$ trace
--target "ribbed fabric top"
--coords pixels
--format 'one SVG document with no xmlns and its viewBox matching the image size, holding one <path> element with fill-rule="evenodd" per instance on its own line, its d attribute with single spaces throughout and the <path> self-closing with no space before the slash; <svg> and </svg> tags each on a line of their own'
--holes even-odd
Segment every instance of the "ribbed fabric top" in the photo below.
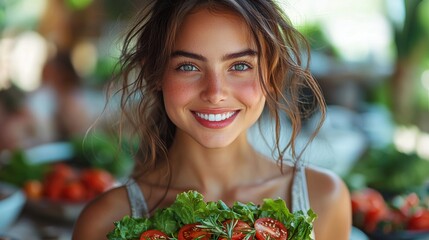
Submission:
<svg viewBox="0 0 429 240">
<path fill-rule="evenodd" d="M 149 217 L 149 213 L 146 201 L 142 192 L 139 186 L 135 181 L 134 179 L 129 179 L 129 180 L 126 185 L 127 192 L 131 209 L 132 217 Z"/>
</svg>

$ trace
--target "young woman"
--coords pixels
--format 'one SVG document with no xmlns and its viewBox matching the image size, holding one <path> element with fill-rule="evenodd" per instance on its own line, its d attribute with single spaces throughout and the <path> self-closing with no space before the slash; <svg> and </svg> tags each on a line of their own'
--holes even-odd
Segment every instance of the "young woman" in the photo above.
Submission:
<svg viewBox="0 0 429 240">
<path fill-rule="evenodd" d="M 177 194 L 192 189 L 202 193 L 207 201 L 222 200 L 228 204 L 238 201 L 260 204 L 264 198 L 283 198 L 292 211 L 313 209 L 318 216 L 314 224 L 314 234 L 316 240 L 348 240 L 351 227 L 351 215 L 349 193 L 341 179 L 326 170 L 303 166 L 300 155 L 295 149 L 295 140 L 309 104 L 303 103 L 301 94 L 304 88 L 313 92 L 313 98 L 320 112 L 324 115 L 324 101 L 316 82 L 301 61 L 302 38 L 286 19 L 285 15 L 272 0 L 159 0 L 150 1 L 142 11 L 139 20 L 126 37 L 122 58 L 122 88 L 123 92 L 122 105 L 127 122 L 124 126 L 129 127 L 140 137 L 141 142 L 132 180 L 125 186 L 113 189 L 92 202 L 84 209 L 75 226 L 73 239 L 106 239 L 106 234 L 114 228 L 113 222 L 119 220 L 125 215 L 148 216 L 158 208 L 167 207 L 175 200 Z M 259 120 L 265 108 L 269 112 L 275 123 L 276 144 L 273 148 L 273 158 L 257 152 L 247 139 L 247 130 Z M 292 128 L 291 138 L 287 146 L 279 146 L 282 123 L 279 116 L 285 112 L 290 120 Z M 287 161 L 285 155 L 288 150 L 293 161 Z"/>
</svg>

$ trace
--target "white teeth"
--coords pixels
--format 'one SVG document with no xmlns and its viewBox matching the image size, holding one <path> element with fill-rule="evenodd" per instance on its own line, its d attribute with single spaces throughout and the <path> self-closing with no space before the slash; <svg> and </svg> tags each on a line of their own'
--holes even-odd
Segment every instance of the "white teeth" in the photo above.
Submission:
<svg viewBox="0 0 429 240">
<path fill-rule="evenodd" d="M 216 122 L 225 120 L 229 118 L 234 115 L 235 112 L 230 112 L 219 114 L 205 114 L 196 112 L 196 115 L 201 118 L 208 121 L 216 121 Z"/>
</svg>

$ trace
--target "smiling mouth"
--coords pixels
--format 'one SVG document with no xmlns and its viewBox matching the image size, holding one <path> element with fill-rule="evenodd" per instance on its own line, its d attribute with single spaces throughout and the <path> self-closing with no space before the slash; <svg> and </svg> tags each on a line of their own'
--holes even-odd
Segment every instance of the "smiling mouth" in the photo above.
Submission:
<svg viewBox="0 0 429 240">
<path fill-rule="evenodd" d="M 200 118 L 206 120 L 206 121 L 217 122 L 223 121 L 228 119 L 235 115 L 238 112 L 236 111 L 231 111 L 233 112 L 228 112 L 217 114 L 213 114 L 201 113 L 195 112 L 195 115 Z"/>
</svg>

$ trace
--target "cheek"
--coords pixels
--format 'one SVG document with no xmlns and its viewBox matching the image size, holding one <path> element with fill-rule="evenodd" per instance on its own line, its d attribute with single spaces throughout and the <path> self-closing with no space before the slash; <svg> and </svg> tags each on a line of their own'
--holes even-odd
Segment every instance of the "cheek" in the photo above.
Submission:
<svg viewBox="0 0 429 240">
<path fill-rule="evenodd" d="M 171 79 L 165 79 L 162 85 L 162 89 L 165 106 L 167 109 L 172 106 L 176 106 L 185 103 L 189 100 L 192 95 L 191 88 L 187 84 Z"/>
<path fill-rule="evenodd" d="M 238 91 L 239 96 L 241 97 L 243 101 L 249 103 L 249 105 L 252 105 L 261 102 L 265 102 L 265 97 L 262 90 L 260 83 L 257 81 L 253 81 L 251 82 L 246 82 L 238 85 L 236 88 Z"/>
</svg>

